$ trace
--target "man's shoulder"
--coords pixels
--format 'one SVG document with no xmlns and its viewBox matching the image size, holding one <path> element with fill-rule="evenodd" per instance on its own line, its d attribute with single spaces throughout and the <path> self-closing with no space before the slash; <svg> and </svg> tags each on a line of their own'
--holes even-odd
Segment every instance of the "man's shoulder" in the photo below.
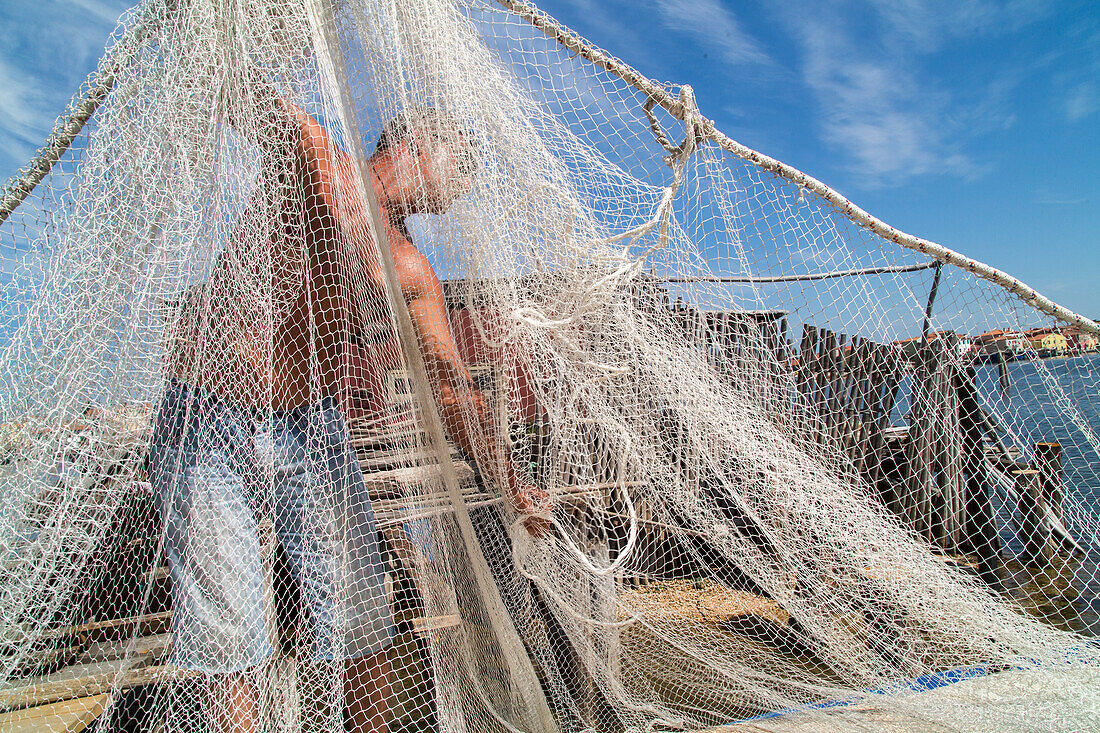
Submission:
<svg viewBox="0 0 1100 733">
<path fill-rule="evenodd" d="M 388 233 L 390 237 L 390 246 L 398 276 L 407 295 L 412 291 L 422 292 L 433 289 L 438 283 L 438 279 L 430 262 L 406 234 L 395 227 L 387 225 L 392 230 Z"/>
</svg>

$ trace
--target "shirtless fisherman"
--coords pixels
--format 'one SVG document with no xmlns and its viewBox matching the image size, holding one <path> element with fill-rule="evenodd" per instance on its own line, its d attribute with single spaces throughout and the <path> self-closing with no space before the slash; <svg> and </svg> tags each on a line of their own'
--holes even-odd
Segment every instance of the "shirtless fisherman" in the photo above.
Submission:
<svg viewBox="0 0 1100 733">
<path fill-rule="evenodd" d="M 341 387 L 343 348 L 356 332 L 387 321 L 382 270 L 369 231 L 369 211 L 354 182 L 354 164 L 314 118 L 272 95 L 249 138 L 260 147 L 263 161 L 259 187 L 205 284 L 192 290 L 179 307 L 166 358 L 171 381 L 155 422 L 151 451 L 151 477 L 166 524 L 166 554 L 172 579 L 175 664 L 211 673 L 208 701 L 213 730 L 249 733 L 257 728 L 257 706 L 248 671 L 272 653 L 265 631 L 257 521 L 269 519 L 291 563 L 307 608 L 314 658 L 345 660 L 345 715 L 357 733 L 386 730 L 391 670 L 388 655 L 392 630 L 373 513 L 345 426 L 332 398 Z M 474 141 L 446 116 L 431 108 L 417 108 L 388 123 L 368 163 L 369 179 L 386 220 L 384 232 L 445 426 L 453 439 L 479 463 L 485 476 L 503 476 L 502 491 L 531 533 L 545 533 L 549 496 L 529 484 L 504 450 L 484 400 L 462 362 L 448 324 L 441 286 L 428 260 L 413 246 L 404 219 L 413 213 L 442 213 L 470 189 L 476 162 Z"/>
</svg>

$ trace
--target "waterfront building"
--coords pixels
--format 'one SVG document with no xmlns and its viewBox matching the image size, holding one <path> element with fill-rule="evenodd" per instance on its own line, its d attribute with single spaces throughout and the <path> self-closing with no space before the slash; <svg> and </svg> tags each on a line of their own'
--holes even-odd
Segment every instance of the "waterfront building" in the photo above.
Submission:
<svg viewBox="0 0 1100 733">
<path fill-rule="evenodd" d="M 1071 352 L 1082 353 L 1093 353 L 1100 350 L 1100 341 L 1093 335 L 1081 332 L 1080 330 L 1072 327 L 1067 327 L 1060 332 L 1066 337 L 1068 343 L 1068 347 Z"/>
<path fill-rule="evenodd" d="M 1067 338 L 1060 332 L 1053 329 L 1029 329 L 1025 334 L 1029 347 L 1041 356 L 1053 356 L 1066 354 L 1069 347 Z"/>
<path fill-rule="evenodd" d="M 1019 332 L 1002 329 L 997 329 L 975 336 L 973 342 L 983 355 L 990 357 L 1005 357 L 1013 359 L 1030 348 L 1030 344 L 1025 335 Z"/>
</svg>

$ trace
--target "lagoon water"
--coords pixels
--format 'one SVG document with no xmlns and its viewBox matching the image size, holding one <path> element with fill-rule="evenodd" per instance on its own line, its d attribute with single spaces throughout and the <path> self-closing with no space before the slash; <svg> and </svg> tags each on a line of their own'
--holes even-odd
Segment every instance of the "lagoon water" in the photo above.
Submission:
<svg viewBox="0 0 1100 733">
<path fill-rule="evenodd" d="M 1039 361 L 1019 361 L 1006 365 L 1009 381 L 1007 395 L 1000 387 L 997 366 L 982 366 L 977 369 L 978 386 L 984 402 L 1013 433 L 1012 442 L 1025 448 L 1041 441 L 1059 442 L 1062 447 L 1066 490 L 1065 517 L 1069 529 L 1085 550 L 1076 569 L 1074 583 L 1082 595 L 1076 606 L 1092 635 L 1100 635 L 1100 548 L 1091 540 L 1096 537 L 1100 516 L 1100 458 L 1095 447 L 1100 426 L 1100 353 L 1073 357 L 1052 358 Z M 1008 554 L 1018 553 L 1021 548 L 1013 528 L 1011 502 L 1002 505 L 1000 515 L 1002 541 Z"/>
<path fill-rule="evenodd" d="M 1007 365 L 1009 382 L 1007 394 L 1000 388 L 996 366 L 978 367 L 978 386 L 984 402 L 1012 433 L 1013 442 L 1026 449 L 1041 441 L 1059 442 L 1062 447 L 1067 493 L 1072 492 L 1079 505 L 1066 507 L 1069 522 L 1088 522 L 1091 518 L 1093 530 L 1100 511 L 1100 459 L 1096 447 L 1100 426 L 1100 353 L 1074 357 L 1054 358 L 1039 361 L 1018 361 Z"/>
<path fill-rule="evenodd" d="M 1092 635 L 1100 636 L 1100 546 L 1092 542 L 1100 527 L 1100 455 L 1095 448 L 1100 431 L 1100 353 L 1080 356 L 1018 361 L 1007 364 L 1008 391 L 1002 390 L 997 365 L 981 365 L 976 370 L 977 386 L 983 405 L 1010 434 L 1003 437 L 1006 443 L 1021 447 L 1023 460 L 1031 460 L 1030 450 L 1036 442 L 1059 442 L 1063 449 L 1064 482 L 1066 490 L 1065 519 L 1068 528 L 1087 553 L 1078 559 L 1074 582 L 1081 595 L 1077 608 Z M 1015 503 L 998 491 L 995 495 L 1002 544 L 1006 556 L 1016 556 L 1023 550 L 1016 532 Z M 909 408 L 909 376 L 902 381 L 891 422 L 896 425 L 906 425 Z"/>
</svg>

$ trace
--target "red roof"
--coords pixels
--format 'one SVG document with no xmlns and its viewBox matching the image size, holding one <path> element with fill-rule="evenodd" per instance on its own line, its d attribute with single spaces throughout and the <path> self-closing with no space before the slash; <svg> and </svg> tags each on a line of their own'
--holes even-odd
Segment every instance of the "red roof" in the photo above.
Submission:
<svg viewBox="0 0 1100 733">
<path fill-rule="evenodd" d="M 932 332 L 928 333 L 928 340 L 931 341 L 941 338 L 954 337 L 958 337 L 957 333 L 947 330 L 942 331 Z M 924 337 L 922 336 L 918 336 L 910 338 L 898 340 L 891 342 L 895 345 L 901 345 L 914 342 L 922 341 Z"/>
<path fill-rule="evenodd" d="M 1023 334 L 1015 331 L 1008 331 L 1004 329 L 997 329 L 975 336 L 973 340 L 976 342 L 986 342 L 1002 340 L 1006 340 L 1010 338 L 1023 338 Z"/>
</svg>

